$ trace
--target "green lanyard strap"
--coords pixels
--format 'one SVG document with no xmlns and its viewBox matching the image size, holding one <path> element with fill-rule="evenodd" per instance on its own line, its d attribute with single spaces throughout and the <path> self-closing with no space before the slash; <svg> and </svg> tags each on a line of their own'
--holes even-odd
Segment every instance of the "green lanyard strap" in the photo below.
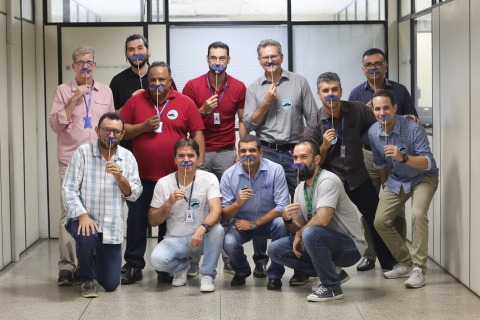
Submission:
<svg viewBox="0 0 480 320">
<path fill-rule="evenodd" d="M 310 194 L 308 194 L 307 189 L 307 185 L 305 181 L 304 186 L 304 197 L 307 209 L 307 221 L 309 221 L 313 215 L 312 210 L 312 205 L 313 195 L 318 178 L 321 171 L 321 169 L 320 169 L 315 176 L 313 182 Z"/>
</svg>

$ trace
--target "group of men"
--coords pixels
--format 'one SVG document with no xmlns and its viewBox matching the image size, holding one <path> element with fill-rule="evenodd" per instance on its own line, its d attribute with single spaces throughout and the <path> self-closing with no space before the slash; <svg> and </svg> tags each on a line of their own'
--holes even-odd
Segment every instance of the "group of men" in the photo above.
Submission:
<svg viewBox="0 0 480 320">
<path fill-rule="evenodd" d="M 230 62 L 229 47 L 223 42 L 212 42 L 207 51 L 208 72 L 189 81 L 181 93 L 175 90 L 170 68 L 165 62 L 149 62 L 150 53 L 147 40 L 142 35 L 132 35 L 125 41 L 125 56 L 131 67 L 114 77 L 109 88 L 92 80 L 96 65 L 93 49 L 80 47 L 72 55 L 75 79 L 56 88 L 49 124 L 56 133 L 64 212 L 60 224 L 59 286 L 80 283 L 82 297 L 97 297 L 94 279 L 107 291 L 113 291 L 120 284 L 132 284 L 142 279 L 148 226 L 159 226 L 158 244 L 149 258 L 160 280 L 176 286 L 185 286 L 188 276 L 201 275 L 201 292 L 213 292 L 218 258 L 222 255 L 226 272 L 234 273 L 231 286 L 243 286 L 252 272 L 242 245 L 254 240 L 254 277 L 268 277 L 267 290 L 281 290 L 285 265 L 295 270 L 289 285 L 304 285 L 312 275 L 321 282 L 307 298 L 310 302 L 343 298 L 341 286 L 350 276 L 341 268 L 351 266 L 362 258 L 356 270 L 365 271 L 374 267 L 376 253 L 386 278 L 408 277 L 406 287 L 417 288 L 425 284 L 428 237 L 427 211 L 438 183 L 438 172 L 427 139 L 405 87 L 385 78 L 387 63 L 382 50 L 372 48 L 363 55 L 362 62 L 367 81 L 353 90 L 348 101 L 343 101 L 340 77 L 332 72 L 322 73 L 317 80 L 317 94 L 323 105 L 318 109 L 306 78 L 282 69 L 283 55 L 280 43 L 271 39 L 263 40 L 257 47 L 258 60 L 265 73 L 248 87 L 225 72 Z M 412 209 L 413 233 L 411 254 L 405 243 L 404 203 L 410 197 L 414 198 Z M 381 200 L 364 163 L 364 152 L 373 152 L 373 160 L 366 158 L 365 163 L 373 163 L 383 190 Z M 123 201 L 128 205 L 125 263 L 121 268 L 121 244 L 123 240 Z M 363 233 L 353 205 L 357 206 L 365 221 Z M 236 146 L 236 117 L 238 121 L 240 140 Z M 362 257 L 368 246 L 371 255 Z M 267 253 L 267 238 L 272 240 Z"/>
</svg>

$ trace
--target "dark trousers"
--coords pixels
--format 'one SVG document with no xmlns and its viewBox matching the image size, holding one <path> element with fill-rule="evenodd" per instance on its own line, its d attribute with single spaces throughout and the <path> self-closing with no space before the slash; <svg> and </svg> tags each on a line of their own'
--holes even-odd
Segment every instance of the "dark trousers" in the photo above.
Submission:
<svg viewBox="0 0 480 320">
<path fill-rule="evenodd" d="M 147 229 L 149 225 L 148 220 L 148 212 L 150 208 L 150 204 L 152 199 L 156 181 L 142 180 L 143 192 L 136 202 L 131 202 L 127 201 L 128 209 L 126 245 L 124 257 L 127 267 L 143 269 L 145 266 L 145 261 L 144 256 L 147 244 Z M 158 242 L 162 241 L 166 231 L 166 223 L 164 222 L 159 226 L 158 235 Z"/>
<path fill-rule="evenodd" d="M 99 284 L 107 291 L 114 291 L 120 283 L 120 274 L 122 254 L 121 244 L 102 244 L 103 237 L 103 233 L 97 233 L 86 236 L 78 235 L 78 220 L 70 220 L 66 226 L 67 230 L 75 240 L 76 244 L 76 249 L 79 271 L 79 278 L 82 283 L 96 279 Z"/>
<path fill-rule="evenodd" d="M 391 270 L 397 262 L 394 258 L 381 238 L 375 229 L 374 226 L 375 215 L 379 200 L 378 195 L 372 182 L 371 179 L 368 179 L 362 184 L 351 191 L 346 181 L 345 183 L 345 190 L 350 199 L 356 206 L 365 219 L 370 230 L 374 248 L 382 269 Z"/>
</svg>

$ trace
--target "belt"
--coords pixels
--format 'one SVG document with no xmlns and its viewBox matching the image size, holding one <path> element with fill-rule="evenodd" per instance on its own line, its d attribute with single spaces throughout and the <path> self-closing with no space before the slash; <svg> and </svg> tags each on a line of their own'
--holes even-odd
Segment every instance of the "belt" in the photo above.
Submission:
<svg viewBox="0 0 480 320">
<path fill-rule="evenodd" d="M 372 151 L 371 147 L 369 145 L 365 144 L 363 144 L 363 148 L 369 151 Z"/>
<path fill-rule="evenodd" d="M 276 150 L 278 152 L 284 152 L 291 151 L 295 146 L 296 145 L 292 143 L 288 144 L 279 144 L 269 143 L 265 141 L 261 140 L 260 141 L 261 145 L 268 148 Z"/>
<path fill-rule="evenodd" d="M 234 144 L 230 144 L 225 146 L 219 150 L 217 151 L 233 151 L 235 147 L 235 145 Z"/>
</svg>

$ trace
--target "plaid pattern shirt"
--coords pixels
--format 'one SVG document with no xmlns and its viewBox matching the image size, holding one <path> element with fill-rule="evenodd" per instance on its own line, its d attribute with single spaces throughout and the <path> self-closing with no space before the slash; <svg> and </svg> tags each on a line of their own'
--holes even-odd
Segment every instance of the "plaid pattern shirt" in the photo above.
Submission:
<svg viewBox="0 0 480 320">
<path fill-rule="evenodd" d="M 137 163 L 132 153 L 118 145 L 116 153 L 111 159 L 120 166 L 123 175 L 130 184 L 132 194 L 127 198 L 123 195 L 113 175 L 106 173 L 106 160 L 100 153 L 97 141 L 79 146 L 75 151 L 69 164 L 66 172 L 62 189 L 62 195 L 67 215 L 67 220 L 76 219 L 83 213 L 88 213 L 91 218 L 95 220 L 99 228 L 99 232 L 103 234 L 103 244 L 118 244 L 123 242 L 123 227 L 124 217 L 123 206 L 125 200 L 136 201 L 143 190 L 139 176 Z"/>
</svg>

